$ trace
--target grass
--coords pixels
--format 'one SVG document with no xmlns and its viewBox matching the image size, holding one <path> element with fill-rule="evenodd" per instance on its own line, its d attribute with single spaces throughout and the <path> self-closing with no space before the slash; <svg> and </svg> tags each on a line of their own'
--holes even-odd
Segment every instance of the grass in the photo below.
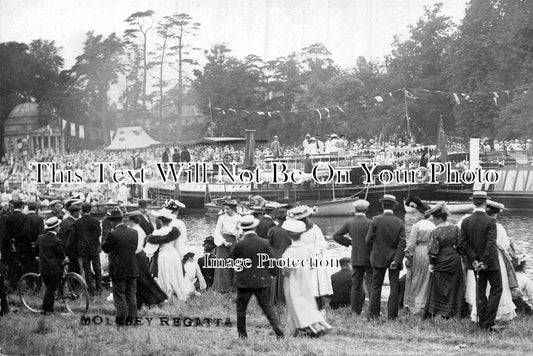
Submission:
<svg viewBox="0 0 533 356">
<path fill-rule="evenodd" d="M 330 334 L 318 339 L 288 337 L 283 340 L 276 339 L 254 299 L 250 304 L 247 318 L 248 340 L 237 339 L 234 295 L 222 295 L 212 292 L 208 292 L 185 303 L 179 302 L 149 309 L 141 309 L 139 316 L 155 318 L 149 326 L 145 320 L 144 325 L 119 329 L 111 325 L 81 325 L 79 317 L 59 315 L 43 316 L 25 311 L 13 300 L 12 313 L 0 318 L 0 354 L 45 355 L 106 355 L 110 354 L 157 355 L 250 355 L 254 354 L 271 355 L 342 355 L 365 354 L 406 354 L 410 355 L 457 354 L 479 355 L 494 354 L 533 354 L 533 318 L 520 316 L 511 322 L 503 332 L 496 334 L 481 332 L 469 319 L 424 321 L 403 311 L 396 321 L 383 320 L 367 322 L 364 315 L 351 315 L 349 308 L 327 310 L 328 320 L 335 328 Z M 222 318 L 221 326 L 184 327 L 161 326 L 158 317 L 177 317 Z M 99 315 L 114 321 L 114 305 L 101 297 L 91 305 L 89 316 Z M 282 324 L 286 322 L 286 308 L 279 308 Z M 233 325 L 229 327 L 222 326 L 226 318 L 230 318 Z"/>
</svg>

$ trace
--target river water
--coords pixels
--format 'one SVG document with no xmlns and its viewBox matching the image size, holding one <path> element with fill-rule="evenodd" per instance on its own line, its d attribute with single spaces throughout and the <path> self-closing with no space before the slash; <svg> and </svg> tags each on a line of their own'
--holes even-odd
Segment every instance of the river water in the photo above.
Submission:
<svg viewBox="0 0 533 356">
<path fill-rule="evenodd" d="M 533 210 L 508 210 L 500 214 L 499 221 L 505 228 L 509 237 L 514 243 L 518 254 L 526 254 L 528 274 L 533 278 Z M 189 244 L 191 248 L 195 253 L 200 254 L 203 252 L 202 245 L 203 239 L 208 236 L 213 234 L 217 220 L 217 216 L 209 216 L 201 214 L 194 215 L 185 215 L 181 217 L 187 227 Z M 339 245 L 332 240 L 331 235 L 350 217 L 317 217 L 312 219 L 322 230 L 328 242 L 328 249 L 326 253 L 327 257 L 350 257 L 350 248 Z M 412 225 L 415 221 L 414 214 L 406 214 L 405 218 L 407 233 L 409 233 Z M 449 219 L 450 222 L 455 223 L 463 216 L 459 215 L 452 215 Z M 335 272 L 334 268 L 329 272 Z"/>
</svg>

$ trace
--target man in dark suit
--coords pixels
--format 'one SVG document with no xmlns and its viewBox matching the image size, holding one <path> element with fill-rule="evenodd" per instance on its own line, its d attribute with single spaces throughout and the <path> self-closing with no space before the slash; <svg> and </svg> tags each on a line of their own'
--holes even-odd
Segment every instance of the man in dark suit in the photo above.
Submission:
<svg viewBox="0 0 533 356">
<path fill-rule="evenodd" d="M 359 199 L 354 203 L 355 213 L 355 217 L 345 223 L 333 236 L 334 241 L 346 247 L 352 246 L 351 257 L 352 271 L 351 294 L 351 303 L 352 311 L 359 315 L 361 313 L 365 298 L 365 294 L 363 288 L 363 280 L 365 283 L 367 294 L 370 290 L 372 275 L 372 271 L 370 265 L 370 251 L 367 246 L 366 236 L 372 221 L 365 216 L 369 206 L 369 202 L 363 199 Z M 348 233 L 350 238 L 344 236 Z"/>
<path fill-rule="evenodd" d="M 216 246 L 214 243 L 214 239 L 212 236 L 208 236 L 203 242 L 204 254 L 202 257 L 198 258 L 197 263 L 199 266 L 202 274 L 204 278 L 208 289 L 212 287 L 214 279 L 214 273 L 215 269 L 212 267 L 205 267 L 211 264 L 210 261 L 211 259 L 215 258 L 215 252 Z"/>
<path fill-rule="evenodd" d="M 30 241 L 33 246 L 34 246 L 37 240 L 38 236 L 44 233 L 44 221 L 42 217 L 38 213 L 38 206 L 36 202 L 29 202 L 27 205 L 28 209 L 26 225 L 25 226 L 27 237 Z M 37 260 L 33 259 L 33 263 L 31 272 L 37 272 L 38 268 Z"/>
<path fill-rule="evenodd" d="M 79 255 L 79 248 L 78 244 L 79 242 L 77 236 L 73 231 L 73 225 L 80 215 L 81 206 L 82 200 L 76 200 L 74 201 L 67 201 L 66 206 L 69 213 L 65 214 L 60 226 L 59 237 L 63 241 L 64 250 L 70 261 L 69 266 L 69 272 L 74 272 L 83 275 L 81 268 L 82 268 L 81 259 Z"/>
<path fill-rule="evenodd" d="M 393 195 L 386 194 L 380 200 L 383 210 L 382 214 L 373 218 L 366 237 L 366 241 L 370 252 L 370 261 L 373 269 L 368 316 L 368 320 L 380 317 L 380 304 L 382 287 L 385 274 L 388 268 L 390 288 L 390 295 L 388 301 L 388 319 L 394 319 L 398 316 L 399 300 L 399 273 L 402 267 L 402 261 L 404 257 L 404 251 L 406 247 L 406 239 L 404 222 L 398 218 L 393 213 L 393 209 L 398 203 Z"/>
<path fill-rule="evenodd" d="M 61 220 L 54 216 L 47 219 L 45 224 L 46 233 L 39 236 L 35 246 L 35 252 L 39 257 L 39 268 L 42 279 L 46 287 L 42 307 L 43 313 L 53 313 L 53 307 L 55 299 L 55 292 L 58 288 L 62 277 L 62 265 L 68 261 L 65 257 L 61 240 L 57 236 Z"/>
<path fill-rule="evenodd" d="M 102 272 L 100 258 L 101 245 L 100 240 L 101 231 L 100 222 L 95 218 L 90 215 L 92 207 L 91 203 L 83 203 L 81 207 L 82 217 L 75 221 L 73 225 L 73 233 L 78 240 L 78 244 L 79 249 L 78 254 L 81 257 L 82 261 L 83 270 L 85 274 L 85 279 L 88 285 L 90 294 L 92 295 L 101 293 L 102 289 Z M 94 271 L 94 279 L 91 270 L 91 263 Z"/>
<path fill-rule="evenodd" d="M 139 224 L 140 226 L 146 234 L 147 236 L 151 234 L 154 230 L 154 227 L 148 215 L 147 206 L 148 208 L 148 202 L 145 200 L 139 200 L 138 202 L 139 212 L 140 210 L 140 215 L 138 215 L 139 219 Z"/>
<path fill-rule="evenodd" d="M 168 147 L 166 147 L 162 155 L 162 162 L 167 163 L 169 160 L 169 151 Z"/>
<path fill-rule="evenodd" d="M 113 299 L 116 310 L 116 322 L 117 326 L 122 326 L 128 324 L 137 317 L 136 284 L 136 279 L 139 275 L 137 260 L 135 254 L 137 247 L 138 233 L 133 229 L 127 227 L 123 222 L 123 214 L 118 210 L 113 210 L 107 217 L 114 229 L 109 233 L 102 245 L 102 250 L 109 254 L 109 259 L 110 263 L 109 272 L 112 280 L 113 290 Z"/>
<path fill-rule="evenodd" d="M 266 254 L 273 259 L 273 253 L 268 241 L 257 236 L 254 230 L 260 222 L 251 215 L 244 215 L 241 221 L 241 228 L 243 231 L 242 239 L 236 243 L 230 258 L 243 260 L 247 258 L 251 260 L 251 264 L 248 268 L 244 268 L 240 271 L 236 271 L 237 303 L 237 330 L 240 338 L 247 338 L 246 325 L 246 312 L 249 301 L 252 295 L 256 296 L 258 303 L 263 311 L 275 333 L 280 338 L 284 336 L 279 320 L 270 301 L 270 296 L 269 289 L 271 282 L 271 277 L 275 275 L 275 269 L 271 268 L 259 268 L 259 254 Z"/>
<path fill-rule="evenodd" d="M 179 164 L 180 162 L 180 153 L 179 153 L 177 148 L 174 148 L 174 152 L 172 156 L 172 159 L 173 163 Z"/>
<path fill-rule="evenodd" d="M 279 204 L 274 202 L 266 202 L 264 209 L 264 213 L 262 218 L 259 223 L 256 229 L 256 232 L 259 237 L 266 239 L 268 238 L 268 232 L 271 227 L 276 226 L 276 224 L 273 219 L 271 215 L 274 210 L 279 207 Z"/>
<path fill-rule="evenodd" d="M 26 226 L 27 216 L 22 213 L 23 201 L 13 201 L 13 212 L 5 218 L 5 241 L 11 246 L 14 251 L 14 264 L 8 267 L 11 270 L 9 274 L 12 287 L 16 286 L 17 283 L 21 276 L 26 273 L 31 272 L 35 265 L 35 257 L 31 241 L 24 227 Z M 20 263 L 20 267 L 17 267 L 17 261 Z"/>
<path fill-rule="evenodd" d="M 351 288 L 352 272 L 350 269 L 350 258 L 344 257 L 339 260 L 341 270 L 331 275 L 331 281 L 332 285 L 333 293 L 330 300 L 330 307 L 333 309 L 337 309 L 341 307 L 349 306 L 351 303 Z"/>
<path fill-rule="evenodd" d="M 473 198 L 474 210 L 473 214 L 463 220 L 461 226 L 461 248 L 468 261 L 467 265 L 467 269 L 472 270 L 476 270 L 478 274 L 477 293 L 478 298 L 477 303 L 477 314 L 479 318 L 479 325 L 482 329 L 491 330 L 496 330 L 494 324 L 500 299 L 502 292 L 502 283 L 496 241 L 497 235 L 496 220 L 486 214 L 486 207 L 487 193 L 483 191 L 473 191 Z M 486 295 L 487 282 L 490 282 L 490 291 L 488 301 Z"/>
<path fill-rule="evenodd" d="M 275 258 L 281 258 L 286 249 L 292 244 L 292 241 L 288 231 L 280 227 L 285 220 L 287 212 L 287 207 L 279 207 L 275 212 L 276 219 L 278 224 L 270 228 L 267 234 L 267 238 L 274 253 Z M 271 296 L 271 300 L 272 304 L 276 305 L 285 303 L 285 299 L 283 287 L 283 277 L 281 269 L 276 269 L 276 275 L 272 281 Z"/>
<path fill-rule="evenodd" d="M 58 218 L 60 220 L 62 220 L 64 216 L 63 208 L 63 204 L 61 200 L 56 199 L 50 202 L 49 206 L 51 210 L 47 218 L 53 217 L 54 216 Z"/>
</svg>

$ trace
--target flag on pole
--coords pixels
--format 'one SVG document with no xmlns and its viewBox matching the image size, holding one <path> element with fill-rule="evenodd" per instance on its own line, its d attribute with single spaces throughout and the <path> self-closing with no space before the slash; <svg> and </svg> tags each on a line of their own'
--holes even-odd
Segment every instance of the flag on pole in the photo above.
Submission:
<svg viewBox="0 0 533 356">
<path fill-rule="evenodd" d="M 437 142 L 437 147 L 441 154 L 440 162 L 445 162 L 448 160 L 447 159 L 446 138 L 443 125 L 443 120 L 441 115 L 440 119 L 438 135 Z"/>
<path fill-rule="evenodd" d="M 79 125 L 79 137 L 83 139 L 85 138 L 84 126 L 83 125 Z"/>
</svg>

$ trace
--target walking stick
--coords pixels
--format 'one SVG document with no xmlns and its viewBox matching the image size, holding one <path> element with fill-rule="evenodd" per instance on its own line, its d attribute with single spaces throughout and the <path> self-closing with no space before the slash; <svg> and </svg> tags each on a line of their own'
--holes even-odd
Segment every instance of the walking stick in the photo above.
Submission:
<svg viewBox="0 0 533 356">
<path fill-rule="evenodd" d="M 478 266 L 474 267 L 475 288 L 475 295 L 476 301 L 475 299 L 476 311 L 476 323 L 479 324 L 479 311 L 480 313 L 479 306 L 479 305 L 478 286 Z"/>
</svg>

